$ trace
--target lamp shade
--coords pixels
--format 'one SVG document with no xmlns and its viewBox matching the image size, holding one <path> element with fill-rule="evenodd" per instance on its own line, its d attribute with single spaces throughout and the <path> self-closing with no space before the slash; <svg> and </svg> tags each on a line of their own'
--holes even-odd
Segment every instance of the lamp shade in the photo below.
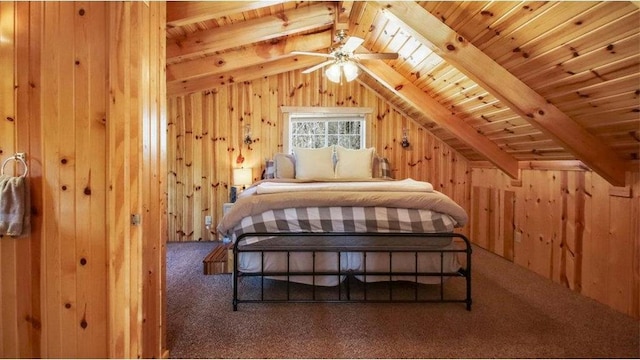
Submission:
<svg viewBox="0 0 640 360">
<path fill-rule="evenodd" d="M 335 83 L 339 83 L 340 82 L 341 74 L 341 66 L 337 63 L 333 63 L 326 69 L 325 74 L 329 80 Z"/>
<path fill-rule="evenodd" d="M 353 62 L 349 61 L 347 61 L 342 65 L 342 69 L 346 78 L 347 82 L 353 81 L 358 75 L 358 68 Z"/>
<path fill-rule="evenodd" d="M 358 67 L 354 62 L 349 60 L 343 61 L 339 60 L 330 65 L 325 71 L 326 77 L 331 81 L 335 83 L 340 83 L 344 73 L 345 80 L 348 82 L 352 81 L 359 75 L 359 71 Z"/>
<path fill-rule="evenodd" d="M 250 168 L 234 168 L 233 171 L 233 185 L 240 186 L 247 186 L 251 184 L 252 182 L 252 169 Z"/>
</svg>

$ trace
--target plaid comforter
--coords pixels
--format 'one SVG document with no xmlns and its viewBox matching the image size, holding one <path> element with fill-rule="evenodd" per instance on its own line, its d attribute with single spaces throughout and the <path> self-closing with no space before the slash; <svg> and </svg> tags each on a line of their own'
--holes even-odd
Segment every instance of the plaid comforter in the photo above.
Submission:
<svg viewBox="0 0 640 360">
<path fill-rule="evenodd" d="M 455 222 L 449 215 L 435 212 L 430 210 L 377 207 L 307 207 L 303 208 L 290 208 L 271 210 L 243 218 L 233 230 L 234 239 L 241 234 L 245 233 L 260 232 L 276 233 L 281 232 L 403 232 L 418 233 L 449 232 L 453 230 Z M 248 239 L 247 244 L 257 240 Z"/>
<path fill-rule="evenodd" d="M 339 184 L 328 183 L 330 190 L 293 191 L 289 189 L 285 192 L 260 194 L 250 189 L 240 198 L 223 218 L 217 228 L 220 234 L 236 239 L 240 234 L 252 232 L 266 232 L 270 233 L 289 232 L 406 232 L 419 233 L 452 231 L 454 227 L 464 226 L 468 219 L 465 210 L 445 195 L 436 191 L 415 191 L 415 182 L 411 182 L 407 191 L 380 191 L 356 190 L 349 184 L 348 190 L 337 188 Z M 381 184 L 373 182 L 374 188 Z"/>
</svg>

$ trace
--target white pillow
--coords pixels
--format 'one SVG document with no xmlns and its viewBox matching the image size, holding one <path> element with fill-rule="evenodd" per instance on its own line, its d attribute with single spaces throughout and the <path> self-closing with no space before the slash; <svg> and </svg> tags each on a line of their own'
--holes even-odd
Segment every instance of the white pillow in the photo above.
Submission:
<svg viewBox="0 0 640 360">
<path fill-rule="evenodd" d="M 335 178 L 340 179 L 371 179 L 372 177 L 373 157 L 375 152 L 374 148 L 354 150 L 345 148 L 341 146 L 336 146 L 337 163 L 335 169 Z"/>
<path fill-rule="evenodd" d="M 333 151 L 334 152 L 333 146 L 315 149 L 301 148 L 294 148 L 295 162 L 295 178 L 299 179 L 311 180 L 334 179 Z"/>
</svg>

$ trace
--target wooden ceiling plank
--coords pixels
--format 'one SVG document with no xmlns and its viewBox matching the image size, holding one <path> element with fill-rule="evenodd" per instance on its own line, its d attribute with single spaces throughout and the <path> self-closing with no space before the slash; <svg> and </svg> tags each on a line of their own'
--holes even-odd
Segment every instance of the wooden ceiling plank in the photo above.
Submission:
<svg viewBox="0 0 640 360">
<path fill-rule="evenodd" d="M 266 62 L 256 65 L 227 72 L 223 74 L 206 76 L 183 82 L 175 82 L 167 84 L 167 96 L 173 96 L 209 90 L 234 83 L 248 81 L 285 72 L 301 69 L 316 65 L 326 60 L 320 57 L 302 56 L 289 56 L 282 59 Z"/>
<path fill-rule="evenodd" d="M 576 54 L 583 56 L 591 52 L 607 47 L 610 43 L 627 37 L 637 33 L 639 29 L 637 25 L 640 21 L 636 13 L 631 14 L 598 29 L 586 35 L 579 36 L 557 48 L 551 51 L 531 57 L 528 62 L 509 68 L 512 73 L 523 81 L 529 83 L 541 77 L 548 78 L 540 73 L 546 73 L 555 69 L 558 64 L 562 64 L 576 56 Z M 610 26 L 614 24 L 618 26 Z"/>
<path fill-rule="evenodd" d="M 573 115 L 575 114 L 589 112 L 588 108 L 607 109 L 611 109 L 629 106 L 634 103 L 637 107 L 639 103 L 640 90 L 636 89 L 629 91 L 622 91 L 613 95 L 607 94 L 602 94 L 601 96 L 576 99 L 572 101 L 563 102 L 561 109 L 566 113 Z"/>
<path fill-rule="evenodd" d="M 404 28 L 422 41 L 433 46 L 432 50 L 456 67 L 522 116 L 564 147 L 578 159 L 582 161 L 613 185 L 624 186 L 626 179 L 625 173 L 627 166 L 617 153 L 554 106 L 550 104 L 540 95 L 506 70 L 481 51 L 452 30 L 438 19 L 416 4 L 408 2 L 378 2 L 387 16 L 403 24 Z"/>
<path fill-rule="evenodd" d="M 463 1 L 460 5 L 455 12 L 450 15 L 446 20 L 446 23 L 453 28 L 458 28 L 459 24 L 464 21 L 478 13 L 486 4 L 485 2 L 475 1 Z"/>
<path fill-rule="evenodd" d="M 433 97 L 440 101 L 443 101 L 454 94 L 458 94 L 466 88 L 466 86 L 472 86 L 473 84 L 466 75 L 457 71 L 452 71 L 447 74 L 451 76 L 443 76 L 439 78 L 427 87 L 421 87 L 424 91 L 428 93 Z"/>
<path fill-rule="evenodd" d="M 202 58 L 167 65 L 167 82 L 182 81 L 202 76 L 213 75 L 222 73 L 244 67 L 258 64 L 262 62 L 274 60 L 287 56 L 294 50 L 303 51 L 314 51 L 329 48 L 332 42 L 332 30 L 327 30 L 323 32 L 280 39 L 278 42 L 258 44 L 253 46 L 240 48 L 236 50 Z"/>
<path fill-rule="evenodd" d="M 547 7 L 553 6 L 553 2 L 530 2 L 524 6 L 522 3 L 510 1 L 495 1 L 493 2 L 488 2 L 486 7 L 462 24 L 455 27 L 466 33 L 462 35 L 467 37 L 471 42 L 480 46 L 489 46 L 503 37 L 505 33 L 509 32 L 534 18 Z"/>
<path fill-rule="evenodd" d="M 468 112 L 474 109 L 490 105 L 498 101 L 476 84 L 474 84 L 469 87 L 463 86 L 455 92 L 452 92 L 446 96 L 444 96 L 440 102 L 445 106 L 454 106 L 459 109 L 463 109 L 464 112 Z"/>
<path fill-rule="evenodd" d="M 583 126 L 588 129 L 592 130 L 594 133 L 599 134 L 600 129 L 612 126 L 615 124 L 619 124 L 615 127 L 622 129 L 622 124 L 635 124 L 636 128 L 640 130 L 640 119 L 638 119 L 638 111 L 627 111 L 625 112 L 620 112 L 613 116 L 614 121 L 611 121 L 612 116 L 611 114 L 604 116 L 586 116 L 578 119 Z"/>
<path fill-rule="evenodd" d="M 604 134 L 611 133 L 622 132 L 627 133 L 627 132 L 640 129 L 640 121 L 636 115 L 635 117 L 629 116 L 625 119 L 618 118 L 613 122 L 609 121 L 605 121 L 597 123 L 587 124 L 583 125 L 599 136 Z"/>
<path fill-rule="evenodd" d="M 536 140 L 546 138 L 546 136 L 534 128 L 530 126 L 522 126 L 514 127 L 512 131 L 508 132 L 504 131 L 505 130 L 499 131 L 497 130 L 493 132 L 485 134 L 493 141 L 497 143 L 505 142 L 507 143 L 513 141 Z"/>
<path fill-rule="evenodd" d="M 517 51 L 536 39 L 545 36 L 549 31 L 558 29 L 568 22 L 572 22 L 573 18 L 595 6 L 594 2 L 561 1 L 551 2 L 552 5 L 544 11 L 538 13 L 537 17 L 509 32 L 502 33 L 499 39 L 491 46 L 487 43 L 477 47 L 493 59 L 499 59 L 506 54 L 513 54 L 515 50 L 521 57 L 526 55 L 521 51 Z M 500 40 L 504 40 L 509 39 L 509 46 L 504 46 Z"/>
<path fill-rule="evenodd" d="M 190 34 L 185 37 L 167 43 L 167 61 L 170 63 L 194 56 L 200 56 L 253 43 L 272 39 L 292 34 L 333 25 L 335 8 L 324 4 L 318 4 L 279 14 L 213 29 Z"/>
<path fill-rule="evenodd" d="M 356 31 L 350 28 L 350 32 L 355 34 L 364 32 L 366 36 L 364 46 L 367 48 L 377 52 L 376 46 L 379 42 L 378 39 L 386 28 L 388 22 L 387 18 L 380 14 L 375 6 L 367 5 L 365 7 L 366 15 L 373 14 L 372 22 L 367 25 L 369 26 L 364 26 L 365 22 L 361 21 L 358 25 Z M 369 16 L 365 16 L 362 20 L 370 20 Z"/>
<path fill-rule="evenodd" d="M 445 61 L 438 54 L 431 52 L 433 53 L 427 57 L 431 58 L 429 63 L 425 63 L 423 68 L 419 70 L 422 75 L 415 83 L 415 85 L 423 89 L 428 89 L 431 85 L 429 85 L 438 81 L 442 78 L 446 78 L 452 74 L 460 73 L 456 69 Z"/>
<path fill-rule="evenodd" d="M 638 89 L 638 79 L 639 73 L 637 67 L 621 73 L 607 73 L 607 78 L 613 79 L 604 81 L 603 79 L 592 73 L 587 73 L 580 77 L 573 77 L 562 83 L 556 84 L 555 88 L 549 88 L 549 94 L 545 94 L 547 100 L 553 103 L 573 100 L 581 98 L 596 98 L 609 93 L 615 89 L 619 93 L 629 91 L 634 91 Z"/>
<path fill-rule="evenodd" d="M 398 59 L 392 64 L 400 73 L 412 73 L 415 65 L 423 61 L 426 56 L 431 51 L 416 40 L 410 37 L 407 42 L 398 49 L 393 51 L 398 53 Z"/>
<path fill-rule="evenodd" d="M 471 127 L 451 114 L 449 110 L 427 95 L 405 78 L 383 62 L 379 61 L 368 61 L 363 63 L 363 69 L 397 96 L 406 101 L 444 128 L 485 156 L 500 169 L 513 178 L 518 178 L 517 160 L 500 149 L 485 137 L 479 134 Z"/>
<path fill-rule="evenodd" d="M 574 48 L 574 51 L 565 45 L 574 39 L 585 34 L 589 35 L 597 29 L 610 23 L 615 22 L 629 13 L 629 8 L 634 6 L 626 3 L 610 1 L 600 3 L 577 16 L 577 17 L 550 31 L 528 43 L 521 45 L 517 52 L 510 51 L 495 60 L 513 73 L 512 68 L 522 65 L 529 67 L 538 55 L 547 53 L 559 47 L 564 47 L 565 51 L 574 54 L 579 54 L 583 51 Z M 618 40 L 611 33 L 609 39 Z M 552 61 L 553 65 L 559 63 L 558 61 Z"/>
<path fill-rule="evenodd" d="M 609 83 L 630 77 L 637 76 L 640 72 L 640 62 L 637 55 L 629 58 L 607 64 L 599 68 L 593 68 L 583 72 L 574 74 L 558 74 L 556 78 L 540 82 L 535 82 L 540 86 L 536 88 L 539 93 L 549 99 L 557 99 L 566 95 L 571 94 L 586 98 L 585 94 L 591 96 L 587 93 L 587 89 L 602 87 L 606 87 Z M 546 74 L 551 74 L 553 73 L 540 72 Z"/>
<path fill-rule="evenodd" d="M 477 131 L 485 135 L 492 133 L 495 129 L 499 129 L 505 131 L 511 131 L 515 128 L 519 126 L 527 125 L 532 127 L 532 125 L 527 122 L 523 120 L 518 116 L 511 113 L 506 112 L 503 114 L 497 114 L 502 116 L 496 116 L 490 121 L 485 119 L 485 118 L 469 120 L 465 119 L 465 120 L 469 125 L 474 127 Z"/>
<path fill-rule="evenodd" d="M 240 1 L 230 2 L 208 1 L 168 1 L 166 6 L 167 18 L 167 25 L 170 27 L 176 27 L 222 17 L 228 16 L 232 14 L 253 10 L 283 3 L 285 0 L 279 0 L 273 1 L 270 0 L 266 1 Z"/>
<path fill-rule="evenodd" d="M 640 47 L 640 32 L 629 37 L 616 42 L 612 42 L 595 51 L 583 55 L 575 56 L 571 59 L 562 63 L 558 68 L 564 74 L 572 73 L 576 74 L 578 73 L 592 70 L 626 58 L 633 58 L 638 59 Z"/>
<path fill-rule="evenodd" d="M 622 99 L 618 101 L 614 101 L 607 103 L 592 103 L 584 104 L 580 107 L 570 110 L 565 110 L 565 112 L 573 117 L 588 116 L 596 116 L 617 111 L 621 111 L 640 112 L 640 104 L 637 97 L 635 98 L 630 97 L 627 99 Z"/>
</svg>

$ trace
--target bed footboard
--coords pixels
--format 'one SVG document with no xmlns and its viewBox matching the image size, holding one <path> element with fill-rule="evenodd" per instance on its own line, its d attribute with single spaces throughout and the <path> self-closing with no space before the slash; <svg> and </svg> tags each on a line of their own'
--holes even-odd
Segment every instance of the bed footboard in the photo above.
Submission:
<svg viewBox="0 0 640 360">
<path fill-rule="evenodd" d="M 472 301 L 471 292 L 471 258 L 472 250 L 470 242 L 464 235 L 456 233 L 347 233 L 267 233 L 256 232 L 240 234 L 234 244 L 233 293 L 233 310 L 237 311 L 239 303 L 278 302 L 453 302 L 466 303 L 466 310 L 471 310 Z M 320 296 L 315 278 L 336 277 L 337 281 L 336 290 L 338 296 L 330 297 Z M 462 298 L 445 296 L 444 285 L 448 278 L 463 278 L 465 282 Z M 285 280 L 282 298 L 265 298 L 265 279 L 274 279 Z M 241 253 L 255 253 L 261 258 L 259 269 L 255 271 L 241 271 L 239 257 Z M 297 277 L 305 277 L 310 279 L 310 292 L 307 297 L 302 298 L 294 296 L 291 281 Z M 243 279 L 257 279 L 259 288 L 257 297 L 242 297 L 239 285 Z M 425 298 L 420 296 L 420 279 L 437 279 L 438 295 Z M 414 285 L 413 295 L 407 298 L 406 290 L 402 297 L 394 294 L 394 282 L 398 279 L 409 279 Z M 388 268 L 384 270 L 378 269 L 367 269 L 367 256 L 379 256 L 388 253 Z M 265 257 L 269 254 L 279 254 L 286 257 L 284 268 L 265 270 Z M 362 258 L 362 269 L 344 269 L 341 263 L 348 254 L 359 254 Z M 336 254 L 335 268 L 317 268 L 316 258 L 328 253 Z M 291 267 L 291 257 L 301 253 L 306 254 L 312 258 L 308 267 L 302 269 Z M 393 254 L 410 254 L 414 264 L 408 271 L 405 256 L 402 270 L 394 269 Z M 439 257 L 439 269 L 422 270 L 420 264 L 422 256 Z M 387 279 L 388 294 L 384 298 L 369 296 L 371 286 L 380 288 L 380 279 Z M 461 266 L 454 270 L 444 268 L 445 257 L 462 257 Z M 244 240 L 251 237 L 266 237 L 271 239 L 248 244 Z M 452 246 L 433 245 L 448 239 Z M 374 278 L 376 283 L 370 283 L 367 278 Z"/>
</svg>

